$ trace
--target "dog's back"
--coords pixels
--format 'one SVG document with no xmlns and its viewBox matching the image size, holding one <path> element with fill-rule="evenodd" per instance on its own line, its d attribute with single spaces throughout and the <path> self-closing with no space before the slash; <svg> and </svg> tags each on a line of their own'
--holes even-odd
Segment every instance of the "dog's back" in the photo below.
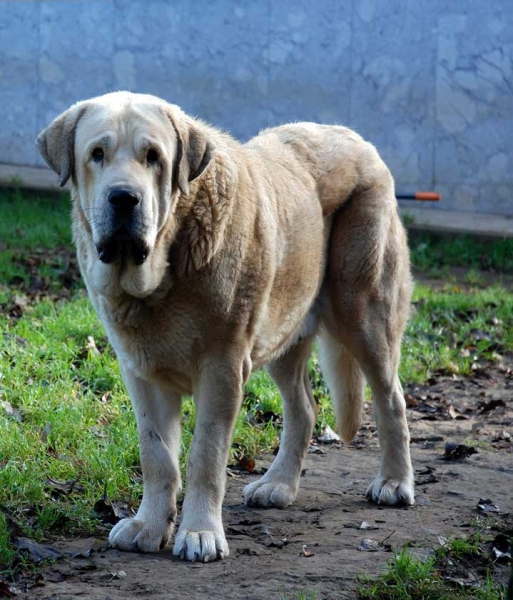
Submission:
<svg viewBox="0 0 513 600">
<path fill-rule="evenodd" d="M 405 232 L 398 216 L 393 179 L 389 170 L 374 147 L 355 132 L 345 127 L 302 123 L 294 123 L 266 130 L 247 144 L 251 147 L 278 154 L 282 152 L 293 155 L 298 164 L 298 169 L 308 172 L 315 181 L 329 239 L 327 246 L 326 274 L 319 304 L 322 309 L 321 319 L 324 326 L 320 338 L 321 362 L 331 393 L 343 437 L 348 441 L 353 438 L 360 424 L 365 386 L 365 379 L 356 357 L 361 354 L 360 339 L 367 336 L 375 346 L 376 362 L 383 363 L 390 350 L 382 345 L 390 343 L 393 349 L 391 371 L 399 359 L 398 350 L 407 318 L 412 286 L 409 265 L 409 258 Z M 373 312 L 371 324 L 369 311 L 373 302 L 380 309 Z M 364 335 L 360 327 L 367 322 L 368 330 Z M 387 330 L 384 337 L 379 334 L 380 329 Z M 373 335 L 373 326 L 378 333 Z"/>
</svg>

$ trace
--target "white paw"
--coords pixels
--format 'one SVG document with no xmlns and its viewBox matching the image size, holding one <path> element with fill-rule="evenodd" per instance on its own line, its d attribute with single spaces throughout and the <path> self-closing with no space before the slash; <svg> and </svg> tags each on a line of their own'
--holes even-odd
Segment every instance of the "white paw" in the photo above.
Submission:
<svg viewBox="0 0 513 600">
<path fill-rule="evenodd" d="M 162 524 L 142 521 L 135 518 L 125 518 L 118 522 L 111 531 L 109 537 L 109 543 L 111 547 L 129 551 L 152 552 L 157 552 L 165 547 L 171 539 L 175 525 L 171 522 Z"/>
<path fill-rule="evenodd" d="M 229 550 L 222 526 L 218 528 L 207 530 L 197 530 L 181 527 L 176 535 L 173 551 L 174 555 L 180 557 L 182 560 L 207 562 L 225 558 L 229 556 Z"/>
<path fill-rule="evenodd" d="M 277 481 L 270 481 L 266 482 L 261 479 L 246 486 L 243 491 L 244 501 L 247 506 L 260 507 L 270 507 L 285 508 L 291 504 L 295 499 L 297 494 L 297 489 L 293 489 L 289 484 Z"/>
<path fill-rule="evenodd" d="M 396 478 L 388 478 L 378 475 L 368 488 L 366 495 L 367 499 L 382 505 L 414 505 L 414 493 L 413 478 L 406 478 L 402 479 Z"/>
</svg>

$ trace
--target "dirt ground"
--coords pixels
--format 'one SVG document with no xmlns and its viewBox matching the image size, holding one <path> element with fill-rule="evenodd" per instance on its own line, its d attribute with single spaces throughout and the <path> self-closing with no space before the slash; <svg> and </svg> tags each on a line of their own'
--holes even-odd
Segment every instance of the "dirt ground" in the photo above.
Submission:
<svg viewBox="0 0 513 600">
<path fill-rule="evenodd" d="M 355 598 L 356 573 L 377 574 L 383 569 L 392 549 L 401 547 L 407 542 L 416 547 L 412 552 L 422 557 L 449 537 L 465 537 L 473 531 L 478 517 L 485 523 L 487 518 L 477 507 L 480 499 L 491 499 L 501 512 L 488 514 L 488 523 L 510 528 L 513 509 L 513 442 L 513 405 L 511 398 L 513 387 L 513 357 L 505 357 L 500 365 L 476 372 L 475 377 L 440 376 L 426 385 L 405 389 L 411 430 L 413 462 L 416 473 L 416 505 L 408 508 L 383 508 L 368 503 L 364 498 L 366 486 L 377 471 L 379 458 L 377 440 L 370 407 L 359 435 L 351 447 L 318 445 L 318 453 L 309 454 L 297 502 L 286 510 L 245 509 L 240 500 L 243 486 L 257 477 L 249 473 L 230 471 L 224 509 L 224 518 L 231 554 L 228 559 L 206 565 L 185 563 L 173 558 L 169 549 L 156 555 L 133 554 L 107 549 L 106 539 L 90 538 L 56 542 L 50 545 L 63 556 L 37 576 L 33 575 L 18 582 L 15 590 L 19 598 L 125 600 L 133 598 L 172 599 L 260 599 L 291 598 L 297 593 L 310 594 L 315 591 L 316 600 Z M 464 459 L 444 459 L 446 442 L 474 444 L 478 451 Z M 364 538 L 377 542 L 374 551 L 359 550 Z M 477 576 L 469 570 L 463 577 L 470 582 Z M 264 457 L 257 467 L 268 464 L 273 457 Z"/>
</svg>

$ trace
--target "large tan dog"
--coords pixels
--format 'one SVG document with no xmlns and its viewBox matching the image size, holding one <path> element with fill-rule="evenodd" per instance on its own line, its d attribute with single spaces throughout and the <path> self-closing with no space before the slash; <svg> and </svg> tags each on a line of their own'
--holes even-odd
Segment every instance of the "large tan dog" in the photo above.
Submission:
<svg viewBox="0 0 513 600">
<path fill-rule="evenodd" d="M 367 491 L 368 498 L 381 504 L 414 503 L 413 482 L 404 399 L 397 373 L 402 335 L 407 317 L 411 287 L 406 237 L 397 213 L 393 179 L 374 147 L 347 128 L 306 123 L 291 124 L 265 131 L 244 145 L 156 97 L 120 92 L 80 102 L 55 119 L 38 137 L 38 148 L 63 185 L 71 177 L 74 234 L 80 266 L 90 296 L 116 352 L 137 418 L 144 483 L 143 500 L 135 518 L 121 520 L 110 532 L 110 545 L 126 550 L 157 551 L 171 540 L 177 513 L 176 495 L 181 483 L 178 464 L 181 395 L 193 394 L 198 413 L 190 456 L 181 523 L 174 541 L 174 553 L 184 559 L 207 561 L 229 556 L 222 521 L 225 471 L 234 423 L 241 403 L 242 389 L 252 370 L 266 365 L 283 398 L 284 426 L 279 453 L 266 475 L 243 490 L 246 505 L 285 507 L 294 501 L 317 412 L 308 378 L 307 363 L 314 338 L 319 339 L 321 363 L 335 405 L 339 426 L 347 442 L 359 428 L 366 379 L 374 396 L 382 458 L 379 472 Z"/>
</svg>

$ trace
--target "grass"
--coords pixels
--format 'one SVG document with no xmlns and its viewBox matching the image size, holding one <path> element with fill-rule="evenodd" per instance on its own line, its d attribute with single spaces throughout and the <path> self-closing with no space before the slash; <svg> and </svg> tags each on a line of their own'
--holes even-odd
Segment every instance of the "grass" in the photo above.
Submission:
<svg viewBox="0 0 513 600">
<path fill-rule="evenodd" d="M 475 272 L 481 269 L 494 271 L 498 273 L 513 274 L 513 239 L 497 239 L 491 240 L 469 235 L 454 236 L 409 230 L 409 241 L 413 265 L 420 271 L 441 270 L 448 267 L 463 267 L 471 269 Z"/>
<path fill-rule="evenodd" d="M 317 600 L 317 595 L 315 591 L 309 592 L 300 592 L 302 591 L 294 593 L 288 593 L 282 596 L 281 596 L 280 600 Z"/>
<path fill-rule="evenodd" d="M 360 575 L 357 591 L 360 600 L 446 600 L 450 598 L 454 600 L 506 600 L 506 591 L 503 585 L 496 583 L 487 569 L 483 583 L 478 586 L 464 586 L 444 579 L 443 572 L 446 560 L 450 558 L 450 564 L 461 560 L 468 556 L 479 553 L 478 541 L 474 538 L 452 540 L 447 547 L 438 551 L 431 557 L 424 561 L 418 559 L 411 555 L 406 547 L 395 554 L 389 562 L 386 572 L 375 580 Z"/>
<path fill-rule="evenodd" d="M 105 494 L 115 501 L 123 502 L 129 510 L 138 507 L 142 491 L 136 427 L 129 400 L 120 379 L 117 363 L 103 330 L 79 282 L 70 275 L 70 231 L 68 199 L 63 195 L 43 195 L 4 191 L 0 193 L 0 405 L 0 565 L 13 570 L 19 559 L 11 543 L 9 518 L 29 536 L 38 539 L 95 532 L 104 527 L 93 506 Z M 499 285 L 485 290 L 464 289 L 452 284 L 436 291 L 420 285 L 416 287 L 412 315 L 405 338 L 400 378 L 407 383 L 421 383 L 434 374 L 442 372 L 470 374 L 477 363 L 498 360 L 498 353 L 513 351 L 513 297 Z M 276 448 L 281 426 L 274 416 L 281 413 L 281 399 L 265 372 L 254 373 L 246 387 L 242 409 L 237 421 L 230 461 Z M 456 242 L 460 254 L 448 251 L 444 240 L 439 251 L 434 241 L 414 242 L 413 261 L 421 268 L 445 268 L 449 261 L 467 262 L 469 269 L 468 284 L 481 283 L 478 269 L 483 263 L 482 250 Z M 407 590 L 410 579 L 420 589 L 437 591 L 435 564 L 417 564 L 404 553 L 394 559 L 395 582 L 388 580 L 387 586 Z M 329 399 L 314 355 L 310 364 L 310 375 L 320 407 L 318 427 L 326 423 L 335 425 Z M 513 269 L 510 244 L 495 241 L 488 249 L 488 264 L 505 273 Z M 193 401 L 186 399 L 183 410 L 182 469 L 194 430 L 195 414 Z M 373 596 L 367 598 L 406 598 L 410 596 Z M 13 318 L 12 307 L 21 304 L 21 308 Z M 307 593 L 296 598 L 313 598 Z M 499 596 L 478 596 L 490 600 Z"/>
<path fill-rule="evenodd" d="M 469 376 L 478 361 L 497 360 L 502 352 L 513 350 L 513 333 L 512 326 L 513 295 L 498 284 L 485 289 L 463 290 L 459 286 L 449 285 L 442 289 L 436 290 L 417 284 L 413 298 L 413 312 L 405 336 L 400 374 L 403 380 L 408 382 L 419 383 L 438 372 L 455 373 Z"/>
<path fill-rule="evenodd" d="M 480 554 L 480 548 L 479 544 L 481 535 L 477 533 L 466 538 L 456 538 L 449 541 L 447 547 L 448 554 L 458 559 L 468 556 L 474 556 Z"/>
</svg>

